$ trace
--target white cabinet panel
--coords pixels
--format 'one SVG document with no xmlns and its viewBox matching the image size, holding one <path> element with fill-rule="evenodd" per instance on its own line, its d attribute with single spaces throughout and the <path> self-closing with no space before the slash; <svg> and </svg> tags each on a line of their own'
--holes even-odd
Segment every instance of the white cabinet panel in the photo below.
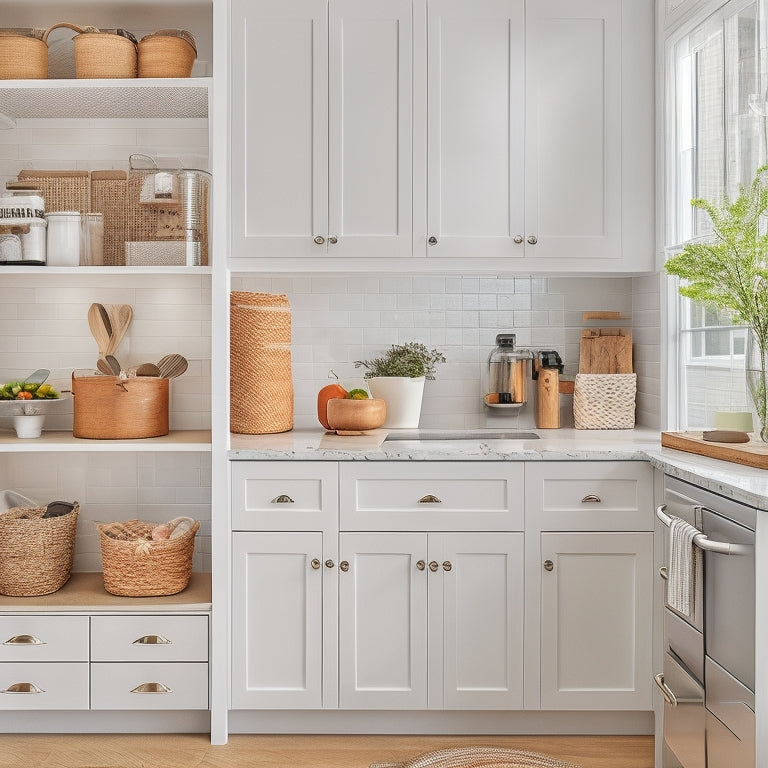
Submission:
<svg viewBox="0 0 768 768">
<path fill-rule="evenodd" d="M 375 708 L 387 709 L 422 708 L 427 707 L 427 618 L 425 609 L 427 596 L 426 535 L 417 533 L 340 534 L 340 555 L 342 571 L 339 578 L 339 707 L 356 709 Z M 344 562 L 350 566 L 344 571 Z"/>
<path fill-rule="evenodd" d="M 233 708 L 313 708 L 322 706 L 323 618 L 323 577 L 323 566 L 322 533 L 237 533 L 233 538 L 232 704 Z"/>
<path fill-rule="evenodd" d="M 0 615 L 0 661 L 46 662 L 55 661 L 89 661 L 89 620 L 87 616 Z"/>
<path fill-rule="evenodd" d="M 523 246 L 512 239 L 524 232 L 524 102 L 525 5 L 523 0 L 485 0 L 469 3 L 459 0 L 428 0 L 427 78 L 428 130 L 427 147 L 428 235 L 438 241 L 427 245 L 427 256 L 444 257 L 492 256 L 504 257 L 523 256 Z"/>
<path fill-rule="evenodd" d="M 545 567 L 542 577 L 541 668 L 541 705 L 543 709 L 651 710 L 651 654 L 653 533 L 542 533 L 541 538 L 541 557 Z"/>
<path fill-rule="evenodd" d="M 441 578 L 435 579 L 436 574 L 430 573 L 429 611 L 430 615 L 430 670 L 436 679 L 442 678 L 442 697 L 433 701 L 434 687 L 430 682 L 430 705 L 458 709 L 520 709 L 523 702 L 523 645 L 524 537 L 522 533 L 454 533 L 429 535 L 429 559 L 439 565 Z"/>
<path fill-rule="evenodd" d="M 147 615 L 143 616 L 94 616 L 91 620 L 91 661 L 208 661 L 208 616 L 179 616 Z"/>
<path fill-rule="evenodd" d="M 91 664 L 91 708 L 95 710 L 184 710 L 208 708 L 208 663 L 116 663 L 102 662 Z"/>
<path fill-rule="evenodd" d="M 89 666 L 87 662 L 65 663 L 61 662 L 51 663 L 20 662 L 22 663 L 0 663 L 0 710 L 80 710 L 89 708 Z"/>
</svg>

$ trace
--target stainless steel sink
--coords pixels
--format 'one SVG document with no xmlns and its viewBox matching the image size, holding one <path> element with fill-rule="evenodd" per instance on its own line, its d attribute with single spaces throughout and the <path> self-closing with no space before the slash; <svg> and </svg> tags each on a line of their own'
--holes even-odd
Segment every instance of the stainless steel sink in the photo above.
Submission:
<svg viewBox="0 0 768 768">
<path fill-rule="evenodd" d="M 442 441 L 465 440 L 533 440 L 540 439 L 538 434 L 534 432 L 511 430 L 505 431 L 483 430 L 397 430 L 388 433 L 385 442 L 398 441 Z"/>
</svg>

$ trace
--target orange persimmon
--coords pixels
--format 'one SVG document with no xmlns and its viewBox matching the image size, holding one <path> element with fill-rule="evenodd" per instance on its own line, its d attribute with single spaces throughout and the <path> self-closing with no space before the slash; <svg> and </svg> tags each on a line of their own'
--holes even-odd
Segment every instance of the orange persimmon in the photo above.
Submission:
<svg viewBox="0 0 768 768">
<path fill-rule="evenodd" d="M 327 404 L 330 399 L 339 398 L 346 398 L 347 392 L 339 383 L 334 383 L 325 386 L 319 391 L 317 399 L 317 410 L 318 420 L 326 430 L 330 430 L 330 426 L 327 417 Z"/>
</svg>

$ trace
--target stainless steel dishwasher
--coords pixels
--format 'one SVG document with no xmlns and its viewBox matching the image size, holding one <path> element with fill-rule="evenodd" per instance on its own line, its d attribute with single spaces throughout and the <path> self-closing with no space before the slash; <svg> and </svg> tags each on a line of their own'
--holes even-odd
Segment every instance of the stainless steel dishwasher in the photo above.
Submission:
<svg viewBox="0 0 768 768">
<path fill-rule="evenodd" d="M 702 532 L 694 538 L 694 544 L 703 554 L 698 560 L 696 595 L 691 616 L 680 614 L 666 603 L 664 613 L 664 669 L 654 677 L 664 696 L 663 768 L 755 768 L 755 718 L 754 714 L 755 660 L 755 543 L 756 509 L 672 477 L 665 477 L 664 504 L 657 511 L 658 518 L 668 526 L 673 516 L 684 519 Z"/>
</svg>

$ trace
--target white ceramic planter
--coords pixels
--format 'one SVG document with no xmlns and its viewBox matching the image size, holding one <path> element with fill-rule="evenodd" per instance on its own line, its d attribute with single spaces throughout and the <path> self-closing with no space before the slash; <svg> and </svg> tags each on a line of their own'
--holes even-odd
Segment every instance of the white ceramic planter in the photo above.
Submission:
<svg viewBox="0 0 768 768">
<path fill-rule="evenodd" d="M 386 401 L 387 415 L 383 427 L 395 429 L 402 428 L 418 428 L 420 416 L 425 381 L 425 377 L 412 378 L 406 377 L 371 377 L 368 382 L 372 396 Z"/>
<path fill-rule="evenodd" d="M 45 417 L 44 414 L 27 415 L 21 414 L 13 417 L 13 424 L 18 438 L 37 438 L 41 436 L 42 428 Z"/>
</svg>

